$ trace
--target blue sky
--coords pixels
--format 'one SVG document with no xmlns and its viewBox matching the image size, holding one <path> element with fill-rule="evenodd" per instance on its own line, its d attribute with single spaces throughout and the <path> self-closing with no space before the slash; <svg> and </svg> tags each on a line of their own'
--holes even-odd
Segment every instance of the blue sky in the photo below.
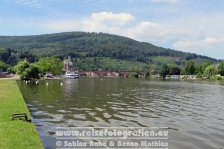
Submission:
<svg viewBox="0 0 224 149">
<path fill-rule="evenodd" d="M 41 34 L 70 31 L 103 32 L 126 36 L 141 41 L 145 41 L 158 46 L 205 55 L 216 58 L 224 59 L 224 0 L 0 0 L 0 35 L 26 35 Z"/>
</svg>

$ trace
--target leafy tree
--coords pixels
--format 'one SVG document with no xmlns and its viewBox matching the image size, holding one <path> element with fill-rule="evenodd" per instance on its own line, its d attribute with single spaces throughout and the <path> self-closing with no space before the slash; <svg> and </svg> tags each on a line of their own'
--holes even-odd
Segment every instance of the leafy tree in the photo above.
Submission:
<svg viewBox="0 0 224 149">
<path fill-rule="evenodd" d="M 206 77 L 210 79 L 211 77 L 212 76 L 218 73 L 218 70 L 216 66 L 214 65 L 209 65 L 209 66 L 205 68 L 204 75 Z"/>
<path fill-rule="evenodd" d="M 15 72 L 19 75 L 23 75 L 22 74 L 27 68 L 29 68 L 29 64 L 30 65 L 28 61 L 25 59 L 25 60 L 18 62 L 18 63 L 14 68 Z"/>
<path fill-rule="evenodd" d="M 185 71 L 187 75 L 191 75 L 195 73 L 196 68 L 195 67 L 195 63 L 192 61 L 187 61 L 186 65 L 185 66 Z"/>
<path fill-rule="evenodd" d="M 15 70 L 13 66 L 9 66 L 11 67 L 8 67 L 7 72 L 15 74 Z"/>
<path fill-rule="evenodd" d="M 28 80 L 32 78 L 33 79 L 39 79 L 38 73 L 39 75 L 39 70 L 37 66 L 34 64 L 30 64 L 29 68 L 26 68 L 25 71 L 23 71 L 21 75 L 21 79 L 26 80 Z"/>
<path fill-rule="evenodd" d="M 139 76 L 137 72 L 131 72 L 129 75 L 130 78 L 138 78 Z"/>
<path fill-rule="evenodd" d="M 19 74 L 22 80 L 37 79 L 39 79 L 38 73 L 39 75 L 39 70 L 37 66 L 34 64 L 30 64 L 26 59 L 24 60 L 19 62 L 15 67 L 15 69 L 14 67 L 16 73 Z"/>
<path fill-rule="evenodd" d="M 160 73 L 160 75 L 164 80 L 165 78 L 167 77 L 165 76 L 170 74 L 170 69 L 169 65 L 164 65 L 163 64 L 162 69 Z"/>
<path fill-rule="evenodd" d="M 212 65 L 212 62 L 206 62 L 208 63 L 204 63 L 196 66 L 195 75 L 196 73 L 198 77 L 202 77 L 203 73 L 204 75 L 205 68 L 209 66 L 210 65 Z"/>
<path fill-rule="evenodd" d="M 167 75 L 180 75 L 181 71 L 182 70 L 178 67 L 171 65 L 166 64 L 165 66 L 164 64 L 160 73 L 160 75 L 161 75 L 164 80 L 166 76 Z"/>
<path fill-rule="evenodd" d="M 172 67 L 170 71 L 171 71 L 170 74 L 173 75 L 180 75 L 181 71 L 179 67 Z"/>
<path fill-rule="evenodd" d="M 150 72 L 147 72 L 145 75 L 146 80 L 147 79 L 150 79 L 151 75 Z"/>
<path fill-rule="evenodd" d="M 62 70 L 63 66 L 62 62 L 59 58 L 53 57 L 49 57 L 51 58 L 43 58 L 38 61 L 40 62 L 37 62 L 37 65 L 41 72 L 43 73 L 50 72 L 54 74 L 60 74 Z"/>
<path fill-rule="evenodd" d="M 221 76 L 224 76 L 224 61 L 223 61 L 219 64 L 219 68 L 218 66 L 220 73 Z"/>
</svg>

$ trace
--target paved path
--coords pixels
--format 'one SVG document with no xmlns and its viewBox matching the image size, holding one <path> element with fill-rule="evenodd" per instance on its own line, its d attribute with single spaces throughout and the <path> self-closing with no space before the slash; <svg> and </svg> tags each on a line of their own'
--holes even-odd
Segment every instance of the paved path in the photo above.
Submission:
<svg viewBox="0 0 224 149">
<path fill-rule="evenodd" d="M 1 80 L 16 80 L 20 79 L 19 75 L 14 75 L 13 77 L 1 78 L 0 79 Z"/>
</svg>

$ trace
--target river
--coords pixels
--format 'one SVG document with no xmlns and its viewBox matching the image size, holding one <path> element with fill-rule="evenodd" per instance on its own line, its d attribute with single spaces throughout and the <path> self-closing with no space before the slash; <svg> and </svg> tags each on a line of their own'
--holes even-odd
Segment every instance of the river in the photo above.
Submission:
<svg viewBox="0 0 224 149">
<path fill-rule="evenodd" d="M 55 128 L 58 127 L 168 127 L 169 133 L 169 149 L 219 149 L 224 148 L 224 84 L 218 82 L 188 81 L 150 81 L 134 79 L 116 79 L 105 78 L 101 79 L 95 78 L 82 78 L 71 80 L 55 80 L 41 81 L 37 84 L 34 82 L 28 83 L 17 81 L 32 116 L 32 120 L 36 127 L 44 144 L 47 149 L 55 148 Z"/>
</svg>

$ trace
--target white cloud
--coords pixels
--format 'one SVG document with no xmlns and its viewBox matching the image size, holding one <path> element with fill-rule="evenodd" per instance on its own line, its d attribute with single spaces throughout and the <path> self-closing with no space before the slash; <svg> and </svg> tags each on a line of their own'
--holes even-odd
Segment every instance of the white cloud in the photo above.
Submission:
<svg viewBox="0 0 224 149">
<path fill-rule="evenodd" d="M 89 16 L 82 18 L 77 18 L 73 20 L 64 20 L 46 21 L 39 25 L 49 31 L 54 32 L 68 31 L 79 30 L 90 32 L 104 32 L 116 34 L 126 36 L 141 41 L 152 42 L 155 44 L 164 43 L 164 44 L 171 40 L 177 41 L 181 41 L 175 44 L 174 48 L 181 47 L 177 45 L 183 45 L 191 42 L 186 40 L 191 38 L 194 42 L 195 37 L 201 36 L 202 33 L 209 37 L 213 37 L 213 36 L 210 30 L 205 30 L 208 26 L 214 30 L 219 28 L 216 28 L 207 23 L 207 25 L 202 19 L 203 27 L 201 27 L 200 22 L 202 20 L 194 21 L 194 25 L 185 22 L 190 20 L 183 21 L 178 23 L 174 21 L 174 24 L 168 23 L 157 22 L 147 21 L 139 21 L 141 22 L 136 21 L 134 16 L 129 13 L 119 13 L 107 12 L 103 11 L 103 12 L 94 13 Z M 209 42 L 216 42 L 211 38 L 207 38 L 206 41 Z"/>
<path fill-rule="evenodd" d="M 143 21 L 143 22 L 138 23 L 134 26 L 127 29 L 127 36 L 143 41 L 153 42 L 157 43 L 166 42 L 166 41 L 177 37 L 177 36 L 186 35 L 187 33 L 185 29 L 181 27 L 178 30 L 175 26 L 159 23 L 151 22 L 147 21 Z"/>
<path fill-rule="evenodd" d="M 224 33 L 223 27 L 224 25 L 224 12 L 222 7 L 223 3 L 221 0 L 214 2 L 210 2 L 198 0 L 185 0 L 145 0 L 141 1 L 137 0 L 126 0 L 126 2 L 115 0 L 117 1 L 93 0 L 42 0 L 5 0 L 8 5 L 13 4 L 11 8 L 15 11 L 5 11 L 8 13 L 4 13 L 4 9 L 0 19 L 5 24 L 1 24 L 1 32 L 4 34 L 16 34 L 20 35 L 27 34 L 37 34 L 70 31 L 104 32 L 126 36 L 140 41 L 144 41 L 164 47 L 179 49 L 186 49 L 185 51 L 191 51 L 191 49 L 200 49 L 203 51 L 210 49 L 224 49 L 223 41 Z M 216 55 L 220 55 L 218 50 Z"/>
<path fill-rule="evenodd" d="M 105 23 L 115 25 L 124 25 L 129 22 L 133 20 L 134 20 L 134 16 L 130 15 L 132 14 L 126 13 L 117 13 L 107 12 L 103 11 L 105 12 L 93 13 L 89 19 L 92 21 L 96 21 L 100 23 Z"/>
<path fill-rule="evenodd" d="M 210 48 L 214 46 L 221 45 L 223 45 L 224 47 L 224 37 L 212 37 L 208 36 L 203 39 L 199 40 L 190 40 L 192 39 L 186 40 L 181 40 L 174 43 L 173 46 L 177 49 L 188 50 L 193 49 L 193 50 L 206 48 Z"/>
<path fill-rule="evenodd" d="M 161 28 L 161 24 L 160 26 L 159 24 L 147 21 L 142 21 L 144 22 L 141 22 L 135 26 L 128 29 L 128 35 L 134 37 L 134 38 L 139 37 L 144 37 L 149 35 L 146 35 L 150 33 L 149 32 L 154 34 L 155 35 L 156 30 L 159 28 Z"/>
<path fill-rule="evenodd" d="M 117 34 L 122 35 L 126 34 L 125 33 L 125 31 L 129 23 L 134 21 L 136 19 L 131 14 L 127 13 L 120 13 L 104 12 L 100 12 L 98 13 L 94 13 L 92 14 L 88 17 L 80 19 L 70 20 L 62 20 L 48 21 L 42 24 L 41 27 L 51 32 L 54 31 L 56 32 L 65 31 L 80 30 L 90 32 L 105 32 Z"/>
<path fill-rule="evenodd" d="M 89 17 L 83 20 L 83 24 L 82 28 L 84 31 L 95 32 L 108 32 L 117 34 L 121 34 L 121 33 L 126 26 L 127 28 L 128 23 L 132 22 L 135 18 L 131 14 L 127 13 L 120 13 L 104 12 L 100 12 L 98 13 L 94 13 Z"/>
</svg>

